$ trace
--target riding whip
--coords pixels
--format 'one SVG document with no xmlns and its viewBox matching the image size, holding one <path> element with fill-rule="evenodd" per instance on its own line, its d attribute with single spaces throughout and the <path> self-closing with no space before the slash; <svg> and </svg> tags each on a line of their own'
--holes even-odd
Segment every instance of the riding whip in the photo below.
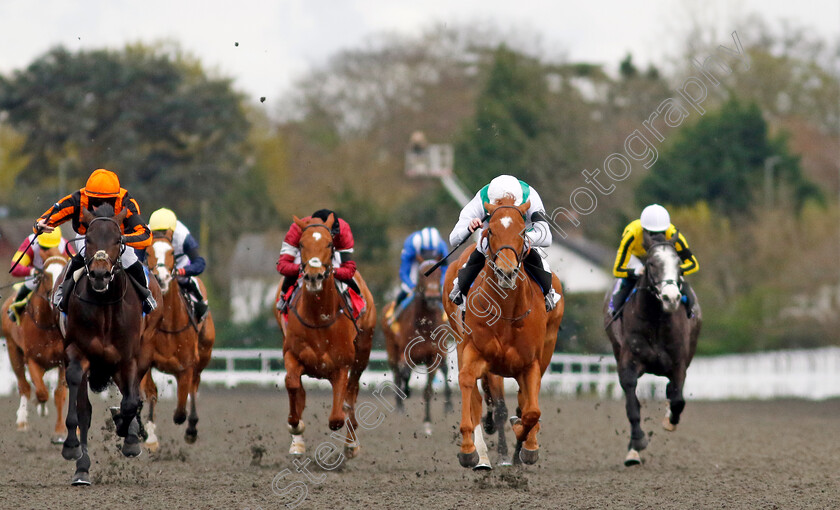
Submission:
<svg viewBox="0 0 840 510">
<path fill-rule="evenodd" d="M 38 231 L 32 239 L 26 249 L 22 251 L 20 256 L 14 263 L 9 271 L 10 274 L 19 264 L 23 257 L 26 253 L 32 246 L 37 238 L 43 231 L 39 227 Z M 50 213 L 45 220 L 45 223 L 48 223 L 51 216 L 53 212 Z"/>
<path fill-rule="evenodd" d="M 473 232 L 452 249 L 449 253 L 436 263 L 428 270 L 423 274 L 427 277 L 442 265 L 445 263 L 448 258 L 472 237 Z M 485 215 L 481 221 L 482 224 L 487 219 L 488 215 Z"/>
</svg>

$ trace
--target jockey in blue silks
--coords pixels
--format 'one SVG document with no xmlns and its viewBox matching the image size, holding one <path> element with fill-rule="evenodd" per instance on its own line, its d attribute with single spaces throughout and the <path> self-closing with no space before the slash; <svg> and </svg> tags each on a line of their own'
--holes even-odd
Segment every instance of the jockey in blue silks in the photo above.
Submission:
<svg viewBox="0 0 840 510">
<path fill-rule="evenodd" d="M 397 297 L 393 319 L 398 318 L 403 309 L 410 303 L 409 297 L 413 292 L 417 282 L 417 273 L 421 261 L 432 259 L 439 260 L 444 258 L 448 253 L 448 245 L 442 238 L 438 230 L 434 227 L 426 227 L 409 235 L 405 240 L 401 254 L 401 262 L 399 274 L 401 281 L 401 290 Z M 440 270 L 442 287 L 447 265 L 441 265 Z"/>
</svg>

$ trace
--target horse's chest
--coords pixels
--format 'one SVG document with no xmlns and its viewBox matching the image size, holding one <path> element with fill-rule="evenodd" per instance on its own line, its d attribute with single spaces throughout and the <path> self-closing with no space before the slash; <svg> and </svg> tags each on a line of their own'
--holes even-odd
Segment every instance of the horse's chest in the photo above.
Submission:
<svg viewBox="0 0 840 510">
<path fill-rule="evenodd" d="M 669 373 L 673 366 L 673 362 L 671 354 L 665 348 L 656 336 L 630 335 L 628 343 L 628 347 L 634 358 L 644 364 L 647 372 L 656 373 Z"/>
</svg>

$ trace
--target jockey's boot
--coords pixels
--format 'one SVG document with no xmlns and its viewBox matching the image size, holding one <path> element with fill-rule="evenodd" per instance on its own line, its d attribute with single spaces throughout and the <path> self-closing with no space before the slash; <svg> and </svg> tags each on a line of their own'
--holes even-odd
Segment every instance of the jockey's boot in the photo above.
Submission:
<svg viewBox="0 0 840 510">
<path fill-rule="evenodd" d="M 544 267 L 542 259 L 536 250 L 530 250 L 523 261 L 523 266 L 528 273 L 535 279 L 542 289 L 545 303 L 546 311 L 552 311 L 555 307 L 560 298 L 553 288 L 553 280 L 552 273 Z"/>
<path fill-rule="evenodd" d="M 148 287 L 148 283 L 143 265 L 139 260 L 125 269 L 127 273 L 136 283 L 135 287 L 143 302 L 143 313 L 148 314 L 156 308 L 157 304 Z"/>
<path fill-rule="evenodd" d="M 685 300 L 686 314 L 689 319 L 693 317 L 694 313 L 694 306 L 696 302 L 696 297 L 693 290 L 690 286 L 687 281 L 683 280 L 681 282 L 681 291 L 683 295 Z"/>
<path fill-rule="evenodd" d="M 193 277 L 186 277 L 184 278 L 179 278 L 179 283 L 186 292 L 188 294 L 190 302 L 192 302 L 196 321 L 200 323 L 204 319 L 209 307 L 207 301 L 201 293 L 197 280 Z"/>
<path fill-rule="evenodd" d="M 338 280 L 346 285 L 346 289 L 342 294 L 343 297 L 348 309 L 352 315 L 354 311 L 353 304 L 349 291 L 351 289 L 360 297 L 364 299 L 360 288 L 354 279 L 350 278 L 349 280 Z M 367 302 L 364 306 L 360 313 L 361 314 L 366 310 Z"/>
<path fill-rule="evenodd" d="M 70 295 L 75 284 L 74 273 L 86 265 L 82 256 L 78 254 L 70 259 L 67 269 L 64 275 L 64 281 L 58 287 L 53 298 L 53 303 L 57 304 L 59 311 L 66 313 Z"/>
<path fill-rule="evenodd" d="M 294 284 L 296 280 L 288 277 L 284 277 L 283 283 L 281 287 L 280 295 L 276 304 L 276 309 L 285 314 L 288 304 L 286 298 L 288 291 Z"/>
<path fill-rule="evenodd" d="M 619 278 L 619 283 L 616 287 L 611 297 L 609 309 L 612 315 L 613 319 L 617 319 L 621 315 L 621 311 L 625 302 L 636 283 L 636 279 L 627 277 L 629 278 Z"/>
<path fill-rule="evenodd" d="M 8 310 L 8 315 L 11 320 L 16 323 L 19 323 L 19 319 L 24 307 L 26 304 L 26 297 L 33 291 L 25 285 L 21 285 L 15 297 Z"/>
<path fill-rule="evenodd" d="M 455 286 L 449 296 L 451 301 L 460 307 L 462 306 L 472 284 L 485 265 L 485 255 L 476 249 L 470 256 L 463 268 L 458 271 L 458 276 L 454 282 Z"/>
<path fill-rule="evenodd" d="M 404 310 L 407 305 L 407 301 L 408 293 L 405 289 L 401 289 L 399 293 L 394 302 L 394 306 L 391 314 L 386 320 L 386 324 L 389 326 L 396 322 L 401 314 Z"/>
</svg>

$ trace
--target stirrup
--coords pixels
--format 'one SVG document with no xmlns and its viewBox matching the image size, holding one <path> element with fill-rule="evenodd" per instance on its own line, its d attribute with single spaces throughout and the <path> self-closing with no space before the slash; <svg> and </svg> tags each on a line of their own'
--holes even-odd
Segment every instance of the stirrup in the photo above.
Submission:
<svg viewBox="0 0 840 510">
<path fill-rule="evenodd" d="M 148 296 L 143 299 L 143 311 L 146 315 L 150 313 L 157 308 L 157 303 L 150 291 Z"/>
<path fill-rule="evenodd" d="M 281 312 L 285 312 L 286 310 L 287 303 L 284 297 L 281 295 L 277 301 L 276 305 L 276 309 Z"/>
<path fill-rule="evenodd" d="M 450 293 L 449 296 L 450 301 L 459 306 L 463 304 L 464 299 L 462 295 L 458 286 L 456 285 Z"/>
</svg>

